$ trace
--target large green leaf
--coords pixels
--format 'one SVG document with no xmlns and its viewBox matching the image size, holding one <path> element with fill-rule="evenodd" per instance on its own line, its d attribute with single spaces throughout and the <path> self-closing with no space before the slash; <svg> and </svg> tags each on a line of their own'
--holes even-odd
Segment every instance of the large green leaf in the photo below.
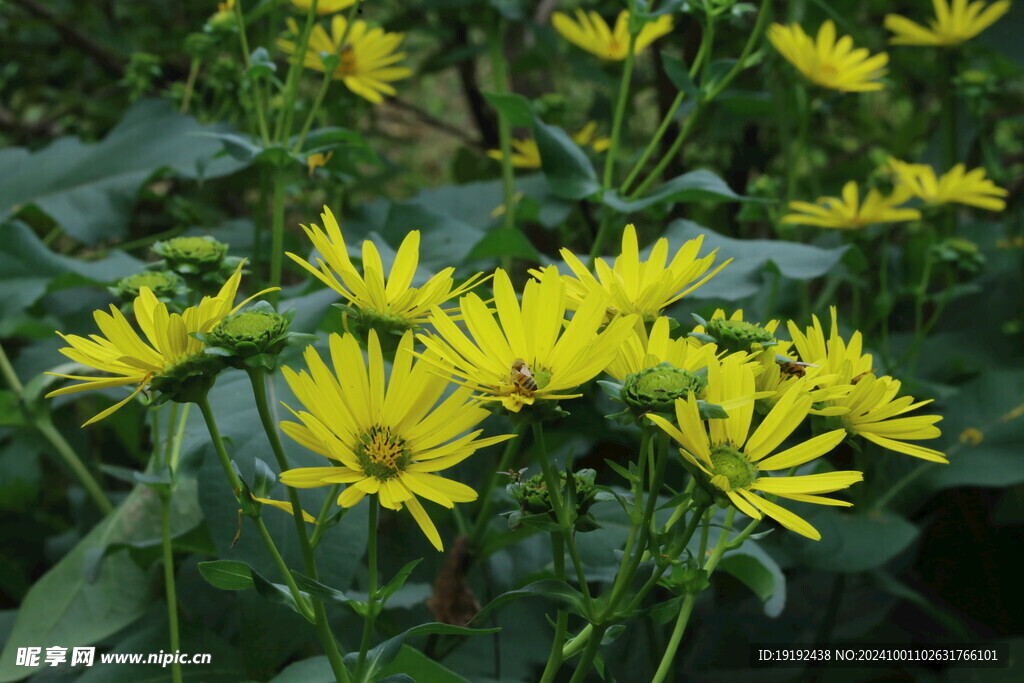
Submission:
<svg viewBox="0 0 1024 683">
<path fill-rule="evenodd" d="M 165 168 L 182 177 L 197 179 L 221 176 L 241 168 L 243 164 L 227 157 L 213 159 L 220 149 L 219 141 L 196 134 L 208 130 L 191 117 L 178 113 L 165 100 L 141 100 L 126 112 L 123 119 L 102 141 L 94 144 L 85 143 L 75 137 L 62 137 L 36 153 L 22 147 L 0 151 L 0 220 L 4 220 L 30 204 L 47 214 L 67 232 L 82 242 L 91 243 L 124 235 L 137 189 L 156 172 Z"/>
<path fill-rule="evenodd" d="M 718 568 L 732 575 L 753 591 L 764 604 L 765 614 L 772 618 L 777 617 L 782 613 L 786 600 L 786 581 L 785 576 L 773 558 L 769 555 L 755 542 L 747 540 L 742 547 L 725 554 Z"/>
<path fill-rule="evenodd" d="M 14 221 L 0 227 L 0 316 L 7 317 L 32 305 L 47 292 L 82 284 L 108 284 L 121 277 L 140 271 L 143 263 L 121 252 L 116 252 L 98 261 L 84 261 L 59 255 L 51 252 L 28 227 L 19 221 Z"/>
<path fill-rule="evenodd" d="M 601 199 L 607 206 L 624 213 L 639 211 L 661 203 L 669 205 L 681 202 L 712 201 L 739 201 L 745 199 L 733 191 L 720 177 L 709 171 L 701 169 L 680 175 L 655 188 L 651 193 L 643 197 L 631 200 L 623 198 L 615 191 L 607 191 Z"/>
<path fill-rule="evenodd" d="M 148 577 L 126 553 L 116 553 L 106 558 L 94 583 L 86 581 L 86 567 L 91 557 L 113 543 L 125 543 L 147 538 L 156 532 L 160 505 L 158 497 L 152 490 L 140 485 L 135 488 L 122 504 L 99 524 L 70 552 L 33 585 L 23 600 L 12 632 L 0 657 L 0 682 L 17 681 L 31 673 L 32 669 L 16 665 L 17 647 L 57 645 L 69 647 L 90 645 L 130 625 L 143 614 L 151 596 Z"/>
<path fill-rule="evenodd" d="M 824 275 L 837 265 L 846 249 L 842 247 L 829 249 L 778 240 L 749 240 L 729 238 L 688 220 L 676 220 L 667 227 L 666 236 L 674 246 L 688 240 L 704 235 L 703 253 L 718 248 L 720 260 L 733 257 L 733 262 L 689 296 L 693 298 L 720 298 L 733 301 L 755 294 L 761 287 L 766 263 L 772 262 L 784 277 L 800 280 L 806 280 Z"/>
<path fill-rule="evenodd" d="M 878 511 L 861 512 L 852 514 L 834 509 L 806 504 L 788 504 L 817 528 L 823 538 L 819 541 L 812 541 L 793 534 L 781 535 L 783 547 L 791 549 L 797 562 L 814 568 L 843 573 L 856 573 L 878 568 L 908 548 L 918 536 L 919 529 L 903 517 L 888 512 Z"/>
<path fill-rule="evenodd" d="M 580 199 L 594 194 L 600 190 L 597 174 L 587 155 L 571 138 L 565 131 L 558 127 L 546 124 L 534 115 L 534 133 L 542 162 L 542 169 L 555 195 L 567 199 Z"/>
</svg>

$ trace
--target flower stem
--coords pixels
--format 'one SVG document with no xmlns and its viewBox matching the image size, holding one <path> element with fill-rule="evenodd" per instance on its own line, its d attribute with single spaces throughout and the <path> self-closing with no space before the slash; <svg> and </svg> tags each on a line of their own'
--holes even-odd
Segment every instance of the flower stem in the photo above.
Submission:
<svg viewBox="0 0 1024 683">
<path fill-rule="evenodd" d="M 266 390 L 266 371 L 262 369 L 248 369 L 247 373 L 249 377 L 261 422 L 281 472 L 287 471 L 290 467 L 274 420 L 269 408 Z M 317 632 L 336 678 L 344 681 L 348 680 L 348 673 L 336 640 L 330 630 L 325 607 L 322 601 L 315 597 L 311 598 Z M 306 530 L 302 507 L 296 489 L 289 486 L 287 490 L 292 507 L 292 511 L 306 574 L 314 580 L 320 581 L 315 556 Z"/>
<path fill-rule="evenodd" d="M 541 683 L 552 683 L 563 661 L 562 653 L 568 624 L 568 611 L 561 609 L 556 612 L 555 631 L 548 659 L 541 678 Z M 550 537 L 555 577 L 560 580 L 565 580 L 564 545 L 564 538 L 560 532 L 551 532 Z"/>
<path fill-rule="evenodd" d="M 208 397 L 205 396 L 196 401 L 202 413 L 215 449 L 229 483 L 236 498 L 240 498 L 244 493 L 244 487 L 235 470 L 225 449 Z M 294 578 L 279 552 L 262 519 L 254 516 L 253 522 L 286 583 L 298 610 L 310 623 L 315 620 L 311 608 L 296 584 Z"/>
<path fill-rule="evenodd" d="M 318 112 L 331 83 L 332 79 L 330 74 L 325 73 L 323 80 L 297 139 L 295 144 L 292 149 L 292 154 L 297 154 L 301 151 L 307 136 L 312 126 L 315 116 Z"/>
<path fill-rule="evenodd" d="M 364 626 L 356 670 L 361 681 L 365 679 L 363 669 L 372 638 L 376 614 L 376 604 L 378 579 L 377 570 L 377 540 L 379 508 L 379 503 L 376 496 L 370 496 L 368 522 L 368 540 L 367 551 L 368 573 L 368 613 L 364 620 Z"/>
<path fill-rule="evenodd" d="M 493 506 L 493 493 L 499 477 L 511 468 L 527 424 L 523 422 L 515 428 L 515 437 L 507 442 L 498 462 L 497 467 L 488 477 L 487 481 L 481 491 L 477 515 L 469 537 L 469 546 L 475 553 L 479 551 L 479 547 L 491 518 Z"/>
<path fill-rule="evenodd" d="M 503 227 L 508 230 L 516 230 L 515 213 L 515 184 L 512 160 L 511 127 L 507 116 L 498 110 L 498 123 L 499 145 L 501 156 L 501 170 L 503 201 L 505 209 L 503 216 Z M 489 37 L 490 57 L 493 79 L 493 87 L 496 94 L 502 95 L 508 93 L 507 62 L 504 51 L 505 21 L 503 17 L 498 19 Z M 511 268 L 511 255 L 502 254 L 502 266 L 506 271 Z"/>
<path fill-rule="evenodd" d="M 270 141 L 269 132 L 263 108 L 263 97 L 257 82 L 253 82 L 253 94 L 254 108 L 256 112 L 257 123 L 261 137 L 265 145 Z M 243 62 L 247 70 L 251 67 L 250 52 L 247 37 L 246 27 L 241 0 L 235 2 L 235 10 L 236 20 L 238 24 L 240 41 L 243 54 Z M 182 111 L 186 111 L 191 91 L 191 85 L 194 80 L 193 73 L 190 71 L 189 82 L 186 87 L 186 96 L 183 102 Z M 193 68 L 197 70 L 198 62 L 194 59 Z"/>
<path fill-rule="evenodd" d="M 180 643 L 173 554 L 170 519 L 171 494 L 161 495 L 161 524 L 165 590 L 168 613 L 168 622 L 170 634 L 170 648 L 173 653 L 180 649 Z M 182 672 L 180 663 L 175 660 L 172 664 L 172 679 L 174 683 L 182 683 Z"/>
<path fill-rule="evenodd" d="M 282 108 L 279 114 L 275 128 L 274 139 L 280 143 L 284 143 L 288 138 L 294 113 L 294 105 L 297 95 L 299 76 L 304 67 L 305 57 L 312 29 L 316 19 L 318 0 L 312 0 L 308 9 L 305 22 L 295 48 L 286 78 Z"/>
<path fill-rule="evenodd" d="M 182 113 L 187 113 L 190 105 L 190 101 L 194 90 L 195 83 L 202 60 L 198 57 L 194 57 L 191 61 L 189 73 L 186 81 L 179 111 Z"/>
<path fill-rule="evenodd" d="M 683 602 L 672 634 L 652 683 L 662 683 L 669 673 L 694 605 L 697 593 L 689 592 Z M 729 536 L 732 530 L 732 524 L 735 514 L 735 508 L 730 508 L 726 515 L 725 523 L 712 554 L 705 564 L 704 569 L 709 576 L 714 572 L 729 544 Z"/>
<path fill-rule="evenodd" d="M 607 625 L 595 625 L 588 641 L 587 646 L 579 661 L 571 679 L 569 683 L 581 683 L 585 680 L 590 669 L 599 651 L 604 634 L 608 627 Z"/>
<path fill-rule="evenodd" d="M 280 287 L 281 281 L 283 246 L 285 202 L 285 187 L 286 181 L 284 172 L 280 170 L 274 170 L 272 177 L 273 192 L 272 199 L 272 238 L 270 260 L 271 264 L 270 287 Z M 272 305 L 276 306 L 280 294 L 279 289 L 268 293 L 268 299 Z"/>
</svg>

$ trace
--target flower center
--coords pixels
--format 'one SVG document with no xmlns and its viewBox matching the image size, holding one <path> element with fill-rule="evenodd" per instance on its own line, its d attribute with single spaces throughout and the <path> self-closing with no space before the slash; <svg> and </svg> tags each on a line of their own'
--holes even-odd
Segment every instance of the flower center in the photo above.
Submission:
<svg viewBox="0 0 1024 683">
<path fill-rule="evenodd" d="M 339 63 L 336 69 L 336 74 L 344 76 L 350 76 L 357 73 L 358 65 L 354 50 L 350 44 L 347 44 L 338 51 L 339 58 Z"/>
<path fill-rule="evenodd" d="M 406 469 L 411 459 L 411 454 L 406 447 L 404 439 L 392 433 L 390 427 L 376 425 L 361 436 L 355 450 L 355 454 L 362 468 L 367 475 L 381 481 L 386 481 L 397 476 Z"/>
<path fill-rule="evenodd" d="M 700 394 L 707 385 L 706 376 L 675 367 L 666 362 L 656 366 L 627 376 L 623 384 L 622 395 L 627 404 L 641 412 L 652 410 L 660 412 L 672 412 L 676 398 L 684 398 L 691 392 Z"/>
<path fill-rule="evenodd" d="M 757 477 L 757 472 L 754 466 L 741 451 L 727 445 L 718 445 L 711 448 L 712 474 L 724 476 L 728 481 L 729 490 L 744 489 L 754 482 Z"/>
<path fill-rule="evenodd" d="M 508 395 L 516 395 L 531 399 L 537 391 L 544 389 L 551 381 L 551 371 L 540 368 L 533 368 L 522 359 L 516 359 L 511 366 L 507 391 Z"/>
<path fill-rule="evenodd" d="M 741 321 L 731 321 L 720 319 L 713 319 L 707 323 L 706 333 L 715 338 L 720 347 L 731 352 L 749 352 L 758 350 L 777 343 L 771 332 L 752 323 Z"/>
</svg>

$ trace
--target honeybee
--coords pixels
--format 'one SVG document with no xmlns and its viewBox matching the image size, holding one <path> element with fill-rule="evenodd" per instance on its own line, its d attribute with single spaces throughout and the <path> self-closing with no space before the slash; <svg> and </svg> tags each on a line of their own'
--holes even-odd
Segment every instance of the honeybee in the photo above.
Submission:
<svg viewBox="0 0 1024 683">
<path fill-rule="evenodd" d="M 514 385 L 531 393 L 538 390 L 538 386 L 529 365 L 522 359 L 515 359 L 511 366 L 510 380 Z"/>
<path fill-rule="evenodd" d="M 509 477 L 511 483 L 521 483 L 524 479 L 523 475 L 528 469 L 528 467 L 524 467 L 517 471 L 512 469 L 505 471 L 501 471 L 498 473 Z"/>
<path fill-rule="evenodd" d="M 797 377 L 804 377 L 806 373 L 806 367 L 820 367 L 816 365 L 808 363 L 796 361 L 779 362 L 781 374 Z"/>
</svg>

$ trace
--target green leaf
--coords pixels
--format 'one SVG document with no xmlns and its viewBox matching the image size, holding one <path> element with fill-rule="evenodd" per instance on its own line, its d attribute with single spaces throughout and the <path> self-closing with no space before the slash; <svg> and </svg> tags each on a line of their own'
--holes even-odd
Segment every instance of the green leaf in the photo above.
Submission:
<svg viewBox="0 0 1024 683">
<path fill-rule="evenodd" d="M 273 603 L 287 606 L 298 614 L 303 615 L 302 611 L 296 603 L 295 598 L 287 585 L 273 583 L 266 579 L 256 571 L 251 572 L 252 581 L 257 593 L 262 597 Z M 308 594 L 300 593 L 304 598 L 308 599 Z"/>
<path fill-rule="evenodd" d="M 271 680 L 270 683 L 336 683 L 336 679 L 326 656 L 317 656 L 291 663 Z"/>
<path fill-rule="evenodd" d="M 700 89 L 692 79 L 689 74 L 689 70 L 684 59 L 666 52 L 662 52 L 661 56 L 666 75 L 672 83 L 677 88 L 688 96 L 696 98 L 700 95 Z"/>
<path fill-rule="evenodd" d="M 495 633 L 502 629 L 496 628 L 476 629 L 440 623 L 425 623 L 411 628 L 396 636 L 382 642 L 368 652 L 365 664 L 366 668 L 362 675 L 362 680 L 371 680 L 377 672 L 394 660 L 403 646 L 406 639 L 412 636 L 432 634 L 466 636 L 481 635 Z M 344 663 L 353 668 L 358 660 L 358 653 L 353 652 L 345 656 Z"/>
<path fill-rule="evenodd" d="M 388 599 L 404 586 L 409 577 L 415 568 L 422 562 L 422 558 L 418 558 L 405 564 L 388 583 L 378 590 L 378 598 L 382 603 L 386 603 Z"/>
<path fill-rule="evenodd" d="M 144 614 L 152 597 L 149 578 L 127 554 L 119 553 L 106 559 L 96 581 L 90 584 L 85 579 L 83 569 L 88 555 L 113 543 L 131 541 L 155 532 L 154 520 L 159 520 L 159 499 L 151 490 L 137 486 L 118 508 L 95 527 L 66 555 L 34 584 L 22 600 L 12 632 L 0 656 L 0 683 L 20 680 L 31 674 L 34 669 L 16 664 L 16 654 L 19 647 L 59 644 L 64 647 L 89 646 L 129 626 Z"/>
<path fill-rule="evenodd" d="M 144 263 L 121 252 L 115 252 L 105 258 L 94 261 L 84 261 L 52 253 L 28 227 L 19 220 L 0 226 L 0 316 L 5 318 L 22 311 L 32 305 L 47 293 L 68 287 L 86 284 L 104 286 L 119 278 L 141 271 Z"/>
<path fill-rule="evenodd" d="M 475 245 L 466 258 L 467 261 L 479 259 L 498 258 L 506 255 L 530 261 L 536 263 L 540 263 L 540 255 L 524 234 L 520 231 L 513 228 L 500 227 L 489 232 Z"/>
<path fill-rule="evenodd" d="M 590 160 L 584 152 L 570 137 L 565 131 L 558 127 L 545 124 L 535 115 L 533 119 L 533 128 L 542 162 L 542 169 L 554 194 L 565 199 L 581 199 L 595 194 L 601 189 L 596 172 Z"/>
<path fill-rule="evenodd" d="M 579 614 L 585 613 L 582 593 L 563 581 L 551 579 L 546 579 L 531 583 L 520 589 L 505 592 L 497 596 L 480 610 L 472 621 L 479 622 L 490 612 L 511 601 L 526 597 L 543 597 L 561 606 L 567 607 Z"/>
<path fill-rule="evenodd" d="M 484 97 L 508 122 L 511 127 L 531 127 L 533 120 L 533 111 L 530 102 L 524 96 L 513 93 L 500 93 L 480 91 Z"/>
<path fill-rule="evenodd" d="M 806 280 L 822 276 L 830 271 L 839 262 L 846 250 L 845 246 L 829 249 L 779 240 L 755 240 L 730 238 L 687 220 L 676 220 L 669 225 L 665 235 L 673 246 L 678 245 L 687 240 L 704 236 L 702 253 L 718 248 L 718 262 L 727 258 L 734 258 L 732 262 L 705 284 L 690 294 L 688 298 L 721 298 L 731 302 L 753 295 L 762 289 L 766 263 L 773 263 L 782 275 L 791 279 Z"/>
<path fill-rule="evenodd" d="M 5 389 L 0 391 L 0 426 L 22 426 L 26 424 L 24 416 L 20 404 L 18 396 L 11 390 Z"/>
<path fill-rule="evenodd" d="M 782 613 L 786 598 L 786 581 L 785 576 L 775 561 L 755 543 L 748 540 L 743 546 L 726 554 L 720 562 L 719 568 L 734 576 L 755 593 L 764 605 L 765 614 L 773 619 Z"/>
<path fill-rule="evenodd" d="M 99 143 L 89 144 L 70 136 L 57 139 L 44 149 L 34 152 L 24 148 L 12 148 L 0 151 L 0 219 L 5 220 L 29 205 L 34 205 L 49 216 L 74 238 L 88 244 L 126 235 L 129 216 L 139 187 L 158 170 L 167 169 L 181 177 L 199 179 L 223 176 L 241 168 L 238 162 L 225 158 L 213 159 L 219 150 L 218 143 L 196 134 L 208 130 L 193 118 L 175 111 L 169 102 L 161 100 L 141 100 L 131 107 L 117 126 Z"/>
<path fill-rule="evenodd" d="M 229 560 L 217 560 L 198 563 L 198 568 L 200 573 L 206 581 L 215 587 L 224 590 L 246 590 L 254 587 L 253 573 L 249 565 L 244 562 Z"/>
<path fill-rule="evenodd" d="M 640 211 L 654 205 L 663 203 L 667 206 L 682 202 L 709 201 L 750 201 L 732 191 L 721 178 L 708 170 L 697 170 L 676 177 L 659 186 L 646 196 L 635 200 L 624 199 L 617 191 L 610 190 L 603 195 L 602 200 L 604 204 L 618 211 L 625 213 Z"/>
<path fill-rule="evenodd" d="M 919 534 L 918 528 L 903 517 L 887 512 L 872 511 L 853 514 L 813 505 L 801 505 L 802 510 L 797 511 L 796 504 L 791 506 L 818 529 L 822 537 L 821 541 L 813 541 L 791 534 L 782 537 L 784 546 L 792 548 L 797 559 L 813 568 L 843 573 L 856 573 L 878 568 L 907 549 Z"/>
<path fill-rule="evenodd" d="M 403 645 L 394 660 L 380 670 L 379 675 L 384 676 L 391 676 L 405 673 L 414 676 L 415 683 L 468 683 L 467 679 L 457 674 L 409 645 Z"/>
<path fill-rule="evenodd" d="M 261 498 L 266 498 L 270 491 L 276 481 L 276 475 L 264 461 L 258 457 L 254 457 L 255 472 L 254 479 L 254 485 L 251 490 L 254 495 Z"/>
</svg>

